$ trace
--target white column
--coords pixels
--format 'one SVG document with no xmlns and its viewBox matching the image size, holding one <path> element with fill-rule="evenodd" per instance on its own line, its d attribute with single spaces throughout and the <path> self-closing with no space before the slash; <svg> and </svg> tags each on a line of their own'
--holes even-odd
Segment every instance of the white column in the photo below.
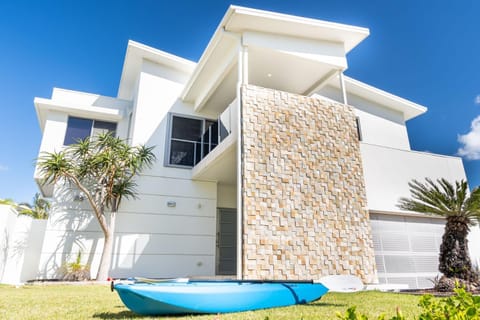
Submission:
<svg viewBox="0 0 480 320">
<path fill-rule="evenodd" d="M 340 87 L 342 92 L 343 102 L 344 104 L 348 104 L 347 97 L 343 72 L 342 70 L 339 70 L 339 75 Z"/>
<path fill-rule="evenodd" d="M 242 225 L 243 221 L 242 207 L 243 209 L 242 196 L 242 152 L 242 124 L 241 109 L 242 105 L 241 96 L 241 87 L 245 82 L 245 69 L 244 62 L 245 64 L 244 46 L 240 44 L 238 55 L 238 68 L 237 91 L 236 95 L 237 97 L 237 148 L 237 199 L 237 259 L 236 263 L 237 275 L 237 279 L 242 280 L 243 254 L 242 250 L 243 246 L 243 235 L 242 233 L 243 229 Z M 248 78 L 248 71 L 247 76 Z"/>
<path fill-rule="evenodd" d="M 248 71 L 249 67 L 248 60 L 248 47 L 244 45 L 242 45 L 242 56 L 243 60 L 242 65 L 242 69 L 243 75 L 242 80 L 242 84 L 248 84 L 249 82 L 249 75 Z"/>
</svg>

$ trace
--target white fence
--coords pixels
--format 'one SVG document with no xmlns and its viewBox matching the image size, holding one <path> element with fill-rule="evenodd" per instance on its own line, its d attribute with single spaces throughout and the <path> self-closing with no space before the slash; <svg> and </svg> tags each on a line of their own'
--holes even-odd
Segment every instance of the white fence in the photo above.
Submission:
<svg viewBox="0 0 480 320">
<path fill-rule="evenodd" d="M 37 277 L 41 249 L 43 244 L 47 220 L 37 220 L 27 216 L 18 216 L 16 211 L 11 206 L 5 205 L 0 205 L 0 283 L 9 284 L 20 284 Z"/>
</svg>

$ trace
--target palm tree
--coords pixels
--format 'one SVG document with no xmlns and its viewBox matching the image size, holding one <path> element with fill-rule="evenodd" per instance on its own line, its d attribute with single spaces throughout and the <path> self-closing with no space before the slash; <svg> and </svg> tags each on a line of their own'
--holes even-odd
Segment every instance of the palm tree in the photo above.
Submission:
<svg viewBox="0 0 480 320">
<path fill-rule="evenodd" d="M 469 196 L 467 181 L 456 181 L 454 185 L 445 179 L 437 179 L 435 182 L 427 178 L 425 184 L 413 179 L 409 184 L 412 198 L 400 198 L 398 206 L 400 209 L 441 216 L 446 218 L 445 228 L 440 248 L 439 263 L 439 271 L 449 278 L 457 278 L 473 282 L 478 280 L 477 274 L 473 271 L 468 249 L 468 243 L 467 236 L 470 230 L 470 226 L 475 225 L 480 216 L 480 188 L 475 188 Z"/>
<path fill-rule="evenodd" d="M 131 147 L 123 140 L 114 136 L 110 133 L 104 133 L 92 138 L 87 138 L 69 146 L 59 152 L 45 153 L 39 158 L 38 165 L 44 179 L 43 184 L 50 183 L 64 182 L 73 184 L 82 192 L 90 204 L 104 234 L 104 245 L 99 267 L 96 278 L 98 282 L 107 279 L 111 263 L 116 216 L 123 197 L 128 198 L 136 196 L 134 177 L 144 169 L 151 166 L 155 160 L 155 156 L 152 151 L 154 147 L 139 146 Z"/>
<path fill-rule="evenodd" d="M 33 204 L 31 205 L 28 203 L 21 203 L 16 205 L 16 209 L 20 215 L 26 215 L 30 216 L 35 219 L 48 219 L 49 211 L 51 206 L 50 202 L 45 199 L 41 197 L 39 193 L 36 193 L 33 199 Z"/>
</svg>

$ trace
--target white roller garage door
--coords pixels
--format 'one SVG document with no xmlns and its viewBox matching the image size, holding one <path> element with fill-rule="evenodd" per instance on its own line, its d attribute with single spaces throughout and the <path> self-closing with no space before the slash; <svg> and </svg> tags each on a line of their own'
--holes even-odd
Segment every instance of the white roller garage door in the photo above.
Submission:
<svg viewBox="0 0 480 320">
<path fill-rule="evenodd" d="M 376 214 L 370 214 L 377 270 L 380 283 L 393 284 L 408 284 L 409 288 L 421 288 L 432 287 L 432 280 L 439 274 L 438 269 L 438 254 L 444 229 L 444 220 L 433 218 L 399 216 Z"/>
</svg>

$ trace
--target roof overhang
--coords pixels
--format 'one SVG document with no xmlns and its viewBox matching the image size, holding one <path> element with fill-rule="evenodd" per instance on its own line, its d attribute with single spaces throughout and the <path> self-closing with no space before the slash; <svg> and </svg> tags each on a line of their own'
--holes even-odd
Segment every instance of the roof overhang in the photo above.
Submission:
<svg viewBox="0 0 480 320">
<path fill-rule="evenodd" d="M 352 94 L 385 107 L 399 112 L 404 115 L 404 120 L 406 121 L 416 117 L 426 112 L 428 107 L 421 105 L 400 97 L 377 88 L 352 78 L 345 76 L 344 75 L 345 87 L 347 94 Z M 333 77 L 327 84 L 339 89 L 340 85 L 338 77 Z"/>
<path fill-rule="evenodd" d="M 268 49 L 284 53 L 289 50 L 279 50 L 276 45 L 292 45 L 295 50 L 299 48 L 313 48 L 312 44 L 322 44 L 327 51 L 336 51 L 333 55 L 337 58 L 341 56 L 336 65 L 331 65 L 330 69 L 343 70 L 347 68 L 345 55 L 369 35 L 369 30 L 364 28 L 312 19 L 266 11 L 236 6 L 230 6 L 211 39 L 183 91 L 181 97 L 184 101 L 193 103 L 196 108 L 207 100 L 208 96 L 212 91 L 212 86 L 218 85 L 236 62 L 237 53 L 241 44 L 256 46 L 261 39 Z M 302 58 L 306 60 L 315 61 L 314 54 L 300 51 L 290 55 L 296 59 Z M 331 72 L 320 66 L 316 72 L 318 76 L 312 84 L 326 76 L 322 74 Z M 336 59 L 323 61 L 326 66 Z M 341 53 L 338 52 L 337 47 L 341 47 Z"/>
<path fill-rule="evenodd" d="M 118 122 L 127 116 L 131 110 L 131 102 L 126 100 L 117 99 L 110 97 L 102 96 L 83 92 L 54 88 L 51 99 L 34 97 L 34 105 L 41 130 L 43 133 L 49 112 L 58 112 L 67 114 L 73 116 L 106 121 Z"/>
<path fill-rule="evenodd" d="M 194 69 L 196 65 L 194 62 L 145 45 L 131 40 L 129 40 L 121 76 L 117 97 L 121 99 L 132 100 L 137 80 L 141 70 L 143 61 L 146 60 L 162 65 L 166 66 L 190 75 Z"/>
<path fill-rule="evenodd" d="M 242 33 L 246 31 L 253 31 L 272 34 L 317 40 L 344 43 L 346 54 L 355 47 L 369 35 L 369 30 L 365 28 L 313 19 L 267 11 L 231 5 L 219 26 L 215 35 L 219 32 L 219 29 L 237 33 Z"/>
</svg>

